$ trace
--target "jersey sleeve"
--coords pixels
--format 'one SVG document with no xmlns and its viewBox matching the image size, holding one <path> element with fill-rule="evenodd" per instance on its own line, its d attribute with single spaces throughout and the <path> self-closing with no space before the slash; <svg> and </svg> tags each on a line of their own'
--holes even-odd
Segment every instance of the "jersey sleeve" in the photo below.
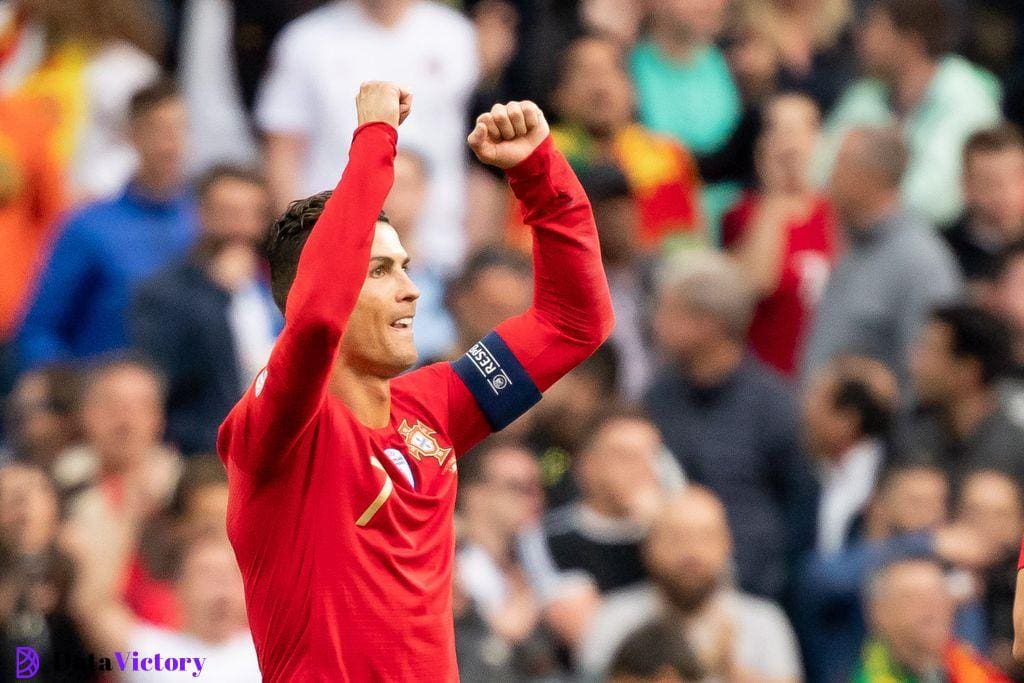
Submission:
<svg viewBox="0 0 1024 683">
<path fill-rule="evenodd" d="M 549 136 L 528 159 L 507 171 L 510 187 L 523 205 L 525 220 L 533 228 L 534 304 L 523 314 L 506 320 L 450 365 L 462 386 L 450 389 L 452 401 L 473 399 L 491 431 L 499 431 L 539 401 L 542 392 L 594 352 L 609 336 L 614 325 L 611 298 L 599 250 L 597 231 L 588 199 L 564 157 L 556 150 Z M 460 430 L 455 424 L 453 436 Z"/>
<path fill-rule="evenodd" d="M 258 375 L 251 389 L 221 427 L 217 445 L 223 459 L 229 452 L 238 467 L 250 474 L 288 459 L 286 452 L 313 420 L 325 398 L 329 380 L 342 336 L 366 276 L 376 220 L 393 182 L 393 162 L 397 137 L 396 129 L 384 122 L 363 125 L 355 131 L 347 168 L 304 245 L 286 305 L 285 324 L 264 370 Z M 239 431 L 243 442 L 229 443 Z"/>
</svg>

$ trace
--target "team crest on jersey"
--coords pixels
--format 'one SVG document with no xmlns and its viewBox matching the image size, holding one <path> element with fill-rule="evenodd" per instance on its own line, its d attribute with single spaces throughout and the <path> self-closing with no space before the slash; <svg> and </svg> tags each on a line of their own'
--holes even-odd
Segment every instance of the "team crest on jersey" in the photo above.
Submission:
<svg viewBox="0 0 1024 683">
<path fill-rule="evenodd" d="M 441 448 L 435 436 L 436 432 L 425 425 L 419 419 L 412 427 L 404 419 L 398 429 L 399 433 L 403 436 L 407 445 L 409 454 L 419 461 L 430 456 L 438 460 L 439 466 L 443 465 L 452 448 Z"/>
</svg>

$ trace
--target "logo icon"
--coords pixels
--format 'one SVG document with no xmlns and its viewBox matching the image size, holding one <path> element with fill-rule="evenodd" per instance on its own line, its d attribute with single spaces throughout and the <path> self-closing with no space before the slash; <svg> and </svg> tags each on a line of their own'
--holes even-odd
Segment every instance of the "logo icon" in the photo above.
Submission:
<svg viewBox="0 0 1024 683">
<path fill-rule="evenodd" d="M 16 678 L 21 679 L 26 679 L 34 677 L 38 673 L 40 666 L 40 661 L 38 653 L 32 648 L 20 646 L 16 648 Z"/>
<path fill-rule="evenodd" d="M 417 420 L 414 426 L 410 426 L 404 419 L 398 429 L 399 433 L 404 437 L 410 454 L 419 461 L 426 457 L 433 457 L 438 460 L 439 466 L 443 465 L 446 458 L 451 451 L 451 448 L 441 448 L 435 436 L 436 432 Z"/>
<path fill-rule="evenodd" d="M 415 490 L 416 485 L 411 467 L 403 454 L 399 450 L 392 448 L 388 448 L 383 451 L 388 457 L 405 476 Z"/>
</svg>

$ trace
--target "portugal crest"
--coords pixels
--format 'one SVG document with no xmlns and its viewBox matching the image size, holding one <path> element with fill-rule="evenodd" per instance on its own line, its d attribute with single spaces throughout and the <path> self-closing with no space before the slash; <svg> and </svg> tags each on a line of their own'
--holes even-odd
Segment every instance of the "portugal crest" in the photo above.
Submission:
<svg viewBox="0 0 1024 683">
<path fill-rule="evenodd" d="M 403 436 L 407 445 L 409 454 L 419 461 L 427 457 L 432 457 L 438 460 L 439 466 L 443 465 L 452 448 L 441 448 L 435 436 L 436 432 L 425 425 L 419 419 L 412 427 L 404 419 L 398 429 L 399 433 Z"/>
</svg>

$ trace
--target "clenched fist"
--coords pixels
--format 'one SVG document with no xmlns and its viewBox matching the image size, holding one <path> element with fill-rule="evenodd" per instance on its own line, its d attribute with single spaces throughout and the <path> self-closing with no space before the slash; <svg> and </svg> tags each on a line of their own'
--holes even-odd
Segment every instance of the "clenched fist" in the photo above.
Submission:
<svg viewBox="0 0 1024 683">
<path fill-rule="evenodd" d="M 359 125 L 366 123 L 378 121 L 386 122 L 396 128 L 404 121 L 411 111 L 412 94 L 396 84 L 384 82 L 371 81 L 363 83 L 356 98 L 356 104 Z"/>
<path fill-rule="evenodd" d="M 513 102 L 504 105 L 496 104 L 489 113 L 482 114 L 477 119 L 476 126 L 468 138 L 468 143 L 480 161 L 504 169 L 512 167 L 526 159 L 549 134 L 549 128 L 542 111 L 531 101 Z"/>
</svg>

